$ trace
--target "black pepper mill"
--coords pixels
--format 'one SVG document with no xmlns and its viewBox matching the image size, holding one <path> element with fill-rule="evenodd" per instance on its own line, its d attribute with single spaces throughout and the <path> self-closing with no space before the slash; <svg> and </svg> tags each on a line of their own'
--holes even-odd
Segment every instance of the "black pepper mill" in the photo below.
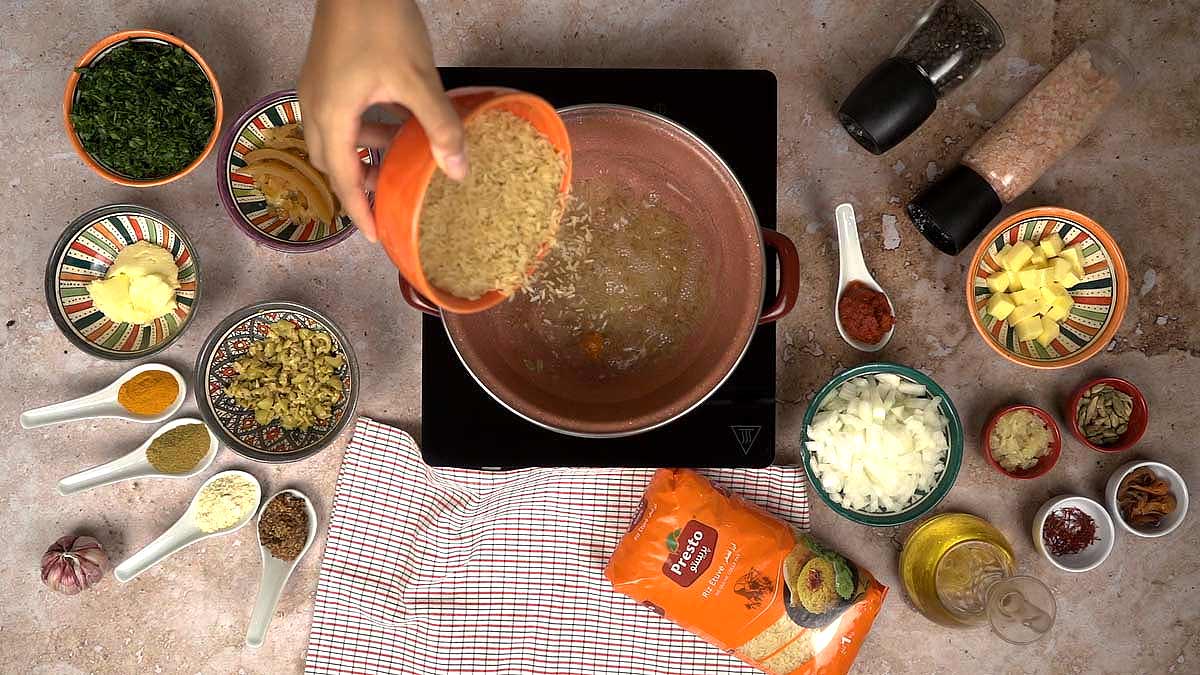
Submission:
<svg viewBox="0 0 1200 675">
<path fill-rule="evenodd" d="M 919 127 L 934 111 L 938 100 L 967 80 L 988 60 L 1004 46 L 1004 36 L 1000 27 L 983 6 L 974 0 L 938 0 L 918 19 L 890 57 L 863 78 L 839 108 L 839 118 L 846 131 L 861 145 L 873 154 L 882 154 L 899 143 Z"/>
</svg>

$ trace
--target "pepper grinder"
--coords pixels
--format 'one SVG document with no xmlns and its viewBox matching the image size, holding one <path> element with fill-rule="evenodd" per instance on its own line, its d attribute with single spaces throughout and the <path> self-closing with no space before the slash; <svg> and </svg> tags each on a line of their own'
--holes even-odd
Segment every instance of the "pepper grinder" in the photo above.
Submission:
<svg viewBox="0 0 1200 675">
<path fill-rule="evenodd" d="M 882 154 L 899 143 L 917 129 L 935 110 L 938 100 L 970 78 L 1005 45 L 1002 29 L 984 7 L 974 0 L 937 0 L 921 15 L 890 57 L 863 78 L 840 107 L 838 114 L 843 127 L 859 144 L 873 154 Z"/>
</svg>

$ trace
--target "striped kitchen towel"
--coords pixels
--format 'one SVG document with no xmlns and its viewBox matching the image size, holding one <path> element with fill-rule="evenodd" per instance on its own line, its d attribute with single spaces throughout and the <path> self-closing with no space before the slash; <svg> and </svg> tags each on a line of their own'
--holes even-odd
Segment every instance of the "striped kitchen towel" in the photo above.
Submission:
<svg viewBox="0 0 1200 675">
<path fill-rule="evenodd" d="M 602 574 L 608 559 L 629 524 L 653 471 L 646 469 L 528 469 L 499 472 L 428 467 L 411 437 L 400 430 L 360 417 L 337 481 L 306 658 L 306 673 L 327 673 L 440 675 L 445 673 L 608 674 L 758 673 L 745 664 L 613 590 Z M 715 483 L 806 530 L 810 522 L 802 468 L 773 467 L 759 470 L 716 469 L 702 472 Z"/>
</svg>

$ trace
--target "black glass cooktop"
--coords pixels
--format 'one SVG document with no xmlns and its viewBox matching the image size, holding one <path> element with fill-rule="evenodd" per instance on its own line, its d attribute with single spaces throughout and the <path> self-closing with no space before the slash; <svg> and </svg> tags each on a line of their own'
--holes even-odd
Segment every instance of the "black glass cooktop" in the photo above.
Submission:
<svg viewBox="0 0 1200 675">
<path fill-rule="evenodd" d="M 723 385 L 705 402 L 681 418 L 655 430 L 629 437 L 602 439 L 572 437 L 538 427 L 503 408 L 474 381 L 453 350 L 440 319 L 426 316 L 423 323 L 422 454 L 429 465 L 480 468 L 514 468 L 536 466 L 721 467 L 762 467 L 773 461 L 775 446 L 776 331 L 774 325 L 759 326 L 742 361 Z M 508 86 L 537 93 L 558 107 L 587 103 L 616 103 L 648 109 L 673 119 L 701 137 L 728 163 L 748 193 L 762 226 L 775 228 L 776 207 L 777 82 L 772 72 L 761 70 L 563 69 L 551 68 L 445 68 L 440 70 L 446 88 L 475 85 Z M 774 294 L 775 262 L 767 259 L 768 296 Z"/>
</svg>

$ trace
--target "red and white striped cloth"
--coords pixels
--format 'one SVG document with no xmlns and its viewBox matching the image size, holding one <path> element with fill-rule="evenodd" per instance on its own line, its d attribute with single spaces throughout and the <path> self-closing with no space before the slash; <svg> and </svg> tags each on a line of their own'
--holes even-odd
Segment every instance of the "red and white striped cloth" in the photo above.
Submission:
<svg viewBox="0 0 1200 675">
<path fill-rule="evenodd" d="M 412 437 L 400 430 L 360 417 L 338 477 L 306 658 L 306 673 L 374 674 L 512 673 L 557 675 L 595 673 L 680 675 L 692 673 L 758 673 L 746 665 L 614 591 L 602 573 L 608 559 L 632 518 L 653 470 L 642 469 L 532 469 L 498 472 L 432 468 L 423 463 Z M 775 467 L 759 470 L 704 470 L 712 481 L 807 531 L 809 514 L 802 468 Z"/>
</svg>

